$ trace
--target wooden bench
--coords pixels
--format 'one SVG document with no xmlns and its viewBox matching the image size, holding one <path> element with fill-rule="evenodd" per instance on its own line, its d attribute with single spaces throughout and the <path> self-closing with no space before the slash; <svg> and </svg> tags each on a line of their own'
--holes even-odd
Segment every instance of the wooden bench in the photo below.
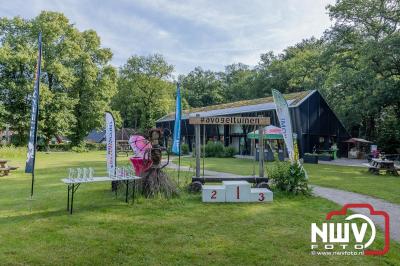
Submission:
<svg viewBox="0 0 400 266">
<path fill-rule="evenodd" d="M 7 166 L 5 167 L 0 167 L 0 173 L 3 173 L 3 176 L 5 176 L 9 175 L 9 172 L 15 170 L 19 169 L 18 168 L 18 167 L 11 166 Z"/>
<path fill-rule="evenodd" d="M 116 144 L 117 152 L 117 157 L 119 153 L 123 153 L 127 155 L 125 156 L 129 156 L 130 153 L 132 153 L 132 150 L 128 141 L 119 140 Z"/>
<path fill-rule="evenodd" d="M 379 172 L 379 168 L 371 165 L 368 166 L 368 171 L 374 174 L 377 174 L 378 176 Z"/>
<path fill-rule="evenodd" d="M 391 171 L 393 175 L 397 176 L 400 174 L 398 172 L 400 171 L 400 167 L 395 165 L 394 164 L 394 169 L 391 170 L 393 171 Z"/>
<path fill-rule="evenodd" d="M 400 171 L 400 167 L 395 166 L 395 168 L 393 169 L 381 169 L 377 167 L 369 165 L 368 167 L 368 171 L 374 174 L 379 175 L 380 173 L 380 171 L 386 171 L 386 173 L 389 173 L 393 175 L 398 176 L 398 171 Z"/>
</svg>

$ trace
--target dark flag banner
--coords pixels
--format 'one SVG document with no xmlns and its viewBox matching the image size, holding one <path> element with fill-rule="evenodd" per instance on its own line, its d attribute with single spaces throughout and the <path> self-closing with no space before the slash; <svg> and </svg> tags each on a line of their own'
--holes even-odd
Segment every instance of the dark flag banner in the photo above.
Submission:
<svg viewBox="0 0 400 266">
<path fill-rule="evenodd" d="M 42 45 L 42 36 L 39 32 L 38 43 L 38 56 L 35 74 L 35 78 L 34 89 L 32 99 L 30 129 L 27 158 L 26 162 L 25 173 L 34 173 L 35 159 L 36 146 L 37 134 L 37 127 L 39 107 L 39 91 L 40 81 L 41 67 Z M 32 180 L 32 189 L 31 194 L 33 194 L 33 177 Z"/>
</svg>

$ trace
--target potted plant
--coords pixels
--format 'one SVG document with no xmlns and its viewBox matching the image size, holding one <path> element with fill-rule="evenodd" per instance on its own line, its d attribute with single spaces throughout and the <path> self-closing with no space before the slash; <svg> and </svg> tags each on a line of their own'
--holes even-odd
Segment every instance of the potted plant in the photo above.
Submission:
<svg viewBox="0 0 400 266">
<path fill-rule="evenodd" d="M 303 159 L 305 164 L 306 163 L 318 164 L 318 154 L 312 153 L 305 153 Z"/>
<path fill-rule="evenodd" d="M 332 156 L 328 153 L 323 153 L 318 155 L 318 160 L 325 161 L 330 161 L 332 160 Z"/>
</svg>

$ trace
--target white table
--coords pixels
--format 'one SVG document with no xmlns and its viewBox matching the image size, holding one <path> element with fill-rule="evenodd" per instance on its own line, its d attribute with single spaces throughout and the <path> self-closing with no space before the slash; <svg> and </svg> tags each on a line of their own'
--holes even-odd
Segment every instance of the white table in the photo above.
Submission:
<svg viewBox="0 0 400 266">
<path fill-rule="evenodd" d="M 132 200 L 134 204 L 135 188 L 135 181 L 139 179 L 141 179 L 141 177 L 135 176 L 116 176 L 114 177 L 103 177 L 81 178 L 65 178 L 61 180 L 64 183 L 69 186 L 68 187 L 67 205 L 67 209 L 72 215 L 73 209 L 74 195 L 77 190 L 81 184 L 86 183 L 108 182 L 119 181 L 125 181 L 126 187 L 126 197 L 125 201 L 128 202 L 129 183 L 132 183 Z M 71 201 L 70 199 L 71 196 Z"/>
</svg>

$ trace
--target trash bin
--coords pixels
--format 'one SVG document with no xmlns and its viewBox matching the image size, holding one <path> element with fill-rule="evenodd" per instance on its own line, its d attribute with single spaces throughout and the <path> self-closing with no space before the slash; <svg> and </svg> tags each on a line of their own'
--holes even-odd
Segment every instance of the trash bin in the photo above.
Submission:
<svg viewBox="0 0 400 266">
<path fill-rule="evenodd" d="M 278 157 L 279 161 L 284 161 L 284 154 L 283 150 L 279 150 L 278 153 Z"/>
<path fill-rule="evenodd" d="M 256 161 L 259 161 L 259 148 L 257 148 L 256 151 Z M 267 155 L 268 157 L 267 152 L 267 151 L 268 150 L 264 149 L 264 161 L 268 160 L 267 159 Z"/>
<path fill-rule="evenodd" d="M 275 160 L 273 151 L 272 150 L 268 150 L 266 153 L 266 161 L 271 162 Z"/>
</svg>

